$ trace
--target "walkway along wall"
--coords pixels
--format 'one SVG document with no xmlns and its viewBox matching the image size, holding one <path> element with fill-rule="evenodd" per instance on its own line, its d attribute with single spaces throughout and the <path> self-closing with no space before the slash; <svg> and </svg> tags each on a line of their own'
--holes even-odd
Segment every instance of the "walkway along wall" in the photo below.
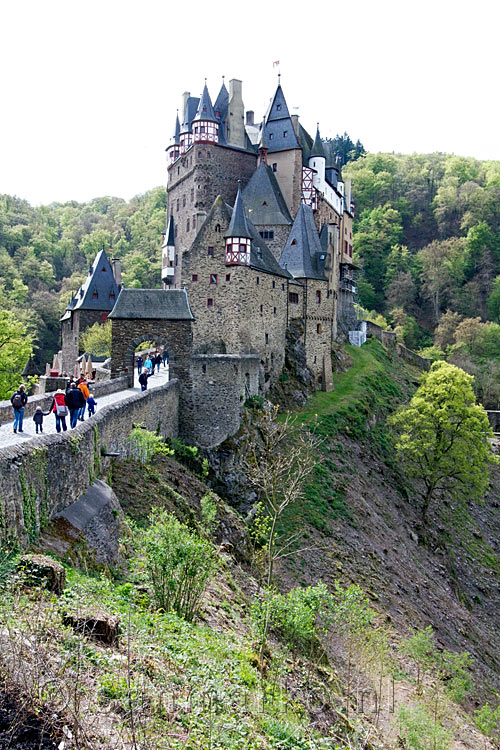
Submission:
<svg viewBox="0 0 500 750">
<path fill-rule="evenodd" d="M 176 379 L 162 386 L 143 393 L 138 393 L 99 410 L 96 415 L 65 433 L 40 436 L 30 442 L 0 450 L 0 537 L 17 536 L 26 542 L 36 537 L 40 528 L 54 515 L 72 504 L 85 492 L 96 476 L 105 476 L 109 469 L 109 459 L 101 455 L 101 449 L 126 455 L 127 447 L 126 440 L 134 424 L 142 423 L 149 430 L 158 430 L 165 437 L 177 437 L 179 416 L 179 384 Z"/>
</svg>

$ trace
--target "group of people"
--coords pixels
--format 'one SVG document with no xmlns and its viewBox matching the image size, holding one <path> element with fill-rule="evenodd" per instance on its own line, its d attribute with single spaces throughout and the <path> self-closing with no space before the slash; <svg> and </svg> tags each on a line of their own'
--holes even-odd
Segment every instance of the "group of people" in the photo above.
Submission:
<svg viewBox="0 0 500 750">
<path fill-rule="evenodd" d="M 75 428 L 78 421 L 84 421 L 87 407 L 89 417 L 94 414 L 97 403 L 89 390 L 88 384 L 85 378 L 79 378 L 78 381 L 68 381 L 66 391 L 59 389 L 55 392 L 48 411 L 44 412 L 40 406 L 37 407 L 33 418 L 36 428 L 36 433 L 43 433 L 43 421 L 45 417 L 54 412 L 57 432 L 66 431 L 67 427 L 66 419 L 69 415 L 70 427 Z M 23 423 L 25 407 L 28 400 L 24 384 L 10 397 L 14 413 L 14 422 L 13 429 L 14 433 L 23 432 Z"/>
<path fill-rule="evenodd" d="M 165 349 L 161 352 L 157 351 L 147 354 L 144 360 L 141 354 L 137 357 L 136 362 L 140 386 L 141 384 L 141 391 L 147 390 L 148 378 L 154 374 L 156 366 L 156 372 L 159 373 L 161 364 L 165 367 L 169 364 L 168 352 Z"/>
</svg>

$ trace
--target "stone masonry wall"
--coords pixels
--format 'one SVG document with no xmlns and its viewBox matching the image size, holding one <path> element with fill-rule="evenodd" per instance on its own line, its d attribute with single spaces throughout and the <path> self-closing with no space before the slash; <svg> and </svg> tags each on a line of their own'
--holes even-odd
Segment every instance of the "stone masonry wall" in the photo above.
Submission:
<svg viewBox="0 0 500 750">
<path fill-rule="evenodd" d="M 186 287 L 190 303 L 195 319 L 193 326 L 193 350 L 201 352 L 208 343 L 230 354 L 258 353 L 266 376 L 279 374 L 283 366 L 287 317 L 288 282 L 286 278 L 266 273 L 244 266 L 225 266 L 225 241 L 223 236 L 228 224 L 225 208 L 216 204 L 210 219 L 204 226 L 190 250 L 184 255 L 182 284 Z M 217 346 L 218 342 L 224 342 L 222 347 Z M 210 246 L 214 252 L 207 253 Z"/>
<path fill-rule="evenodd" d="M 323 389 L 325 385 L 323 381 L 323 363 L 326 357 L 327 366 L 331 367 L 332 331 L 334 304 L 334 294 L 328 294 L 328 281 L 308 279 L 305 283 L 306 289 L 305 295 L 306 303 L 305 345 L 307 364 L 315 376 L 315 384 L 318 389 Z M 318 302 L 317 291 L 321 294 Z"/>
<path fill-rule="evenodd" d="M 193 242 L 204 218 L 209 212 L 216 198 L 219 193 L 228 204 L 233 205 L 237 191 L 239 178 L 244 188 L 256 167 L 257 156 L 251 153 L 213 144 L 196 144 L 191 147 L 185 155 L 181 157 L 169 168 L 167 216 L 173 215 L 176 232 L 176 248 L 177 262 L 175 266 L 175 285 L 179 289 L 183 254 Z"/>
<path fill-rule="evenodd" d="M 104 407 L 91 419 L 79 424 L 75 429 L 60 434 L 42 435 L 35 441 L 0 449 L 0 538 L 13 535 L 26 541 L 35 537 L 39 530 L 51 517 L 69 506 L 83 494 L 96 476 L 107 474 L 110 459 L 101 455 L 101 449 L 123 453 L 127 450 L 126 439 L 134 424 L 142 424 L 150 430 L 158 430 L 164 436 L 174 437 L 178 436 L 179 400 L 179 381 L 170 381 L 165 385 L 143 393 L 137 393 L 115 404 Z"/>
<path fill-rule="evenodd" d="M 264 239 L 265 243 L 271 251 L 276 260 L 279 262 L 280 257 L 290 233 L 291 226 L 287 225 L 255 225 L 258 232 L 272 230 L 274 233 L 274 239 Z"/>
<path fill-rule="evenodd" d="M 128 378 L 124 377 L 97 383 L 91 386 L 91 390 L 97 398 L 106 395 L 120 391 L 128 387 Z M 40 405 L 43 411 L 47 411 L 52 401 L 53 393 L 46 393 L 28 397 L 28 402 L 25 408 L 25 418 L 33 415 L 37 407 Z M 12 406 L 9 400 L 0 402 L 0 425 L 13 420 L 13 415 Z"/>
<path fill-rule="evenodd" d="M 259 390 L 259 357 L 255 355 L 194 355 L 192 359 L 192 380 L 193 386 L 192 411 L 192 430 L 191 441 L 204 448 L 211 448 L 223 442 L 228 436 L 237 432 L 240 426 L 242 404 L 248 395 L 257 395 Z"/>
<path fill-rule="evenodd" d="M 109 311 L 93 310 L 76 310 L 71 314 L 71 318 L 62 322 L 62 370 L 70 376 L 72 375 L 75 363 L 79 353 L 79 337 L 86 329 L 97 322 L 103 323 L 103 315 L 107 315 Z"/>
</svg>

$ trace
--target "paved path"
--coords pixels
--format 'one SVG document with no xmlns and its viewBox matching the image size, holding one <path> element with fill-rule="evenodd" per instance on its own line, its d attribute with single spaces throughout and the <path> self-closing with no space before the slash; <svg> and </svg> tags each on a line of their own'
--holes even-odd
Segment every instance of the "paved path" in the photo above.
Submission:
<svg viewBox="0 0 500 750">
<path fill-rule="evenodd" d="M 13 420 L 7 423 L 0 425 L 0 448 L 12 445 L 29 442 L 38 439 L 35 430 L 35 424 L 31 415 L 25 418 L 23 426 L 23 433 L 13 433 Z M 96 398 L 97 404 L 96 413 L 105 406 L 116 403 L 140 391 L 140 386 L 138 382 L 138 377 L 136 372 L 134 384 L 134 388 L 120 391 L 107 395 Z M 153 389 L 165 384 L 169 379 L 169 367 L 164 368 L 162 364 L 159 372 L 148 379 L 148 390 Z M 54 414 L 44 417 L 43 430 L 43 434 L 49 434 L 56 433 Z M 66 419 L 69 432 L 69 416 Z M 89 419 L 87 409 L 85 418 Z"/>
</svg>

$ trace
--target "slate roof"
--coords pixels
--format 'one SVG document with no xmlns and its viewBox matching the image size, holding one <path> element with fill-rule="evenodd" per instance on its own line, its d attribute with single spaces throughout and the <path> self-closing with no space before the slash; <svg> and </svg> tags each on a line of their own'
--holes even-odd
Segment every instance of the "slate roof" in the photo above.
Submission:
<svg viewBox="0 0 500 750">
<path fill-rule="evenodd" d="M 279 262 L 282 267 L 287 269 L 295 278 L 308 278 L 326 280 L 324 273 L 324 267 L 325 253 L 321 245 L 320 239 L 315 225 L 313 211 L 311 207 L 301 203 L 289 236 L 282 253 Z"/>
<path fill-rule="evenodd" d="M 237 194 L 232 212 L 230 223 L 228 229 L 224 235 L 225 238 L 234 237 L 251 238 L 252 236 L 247 223 L 245 209 L 242 198 L 240 182 L 238 180 L 238 189 Z"/>
<path fill-rule="evenodd" d="M 67 310 L 61 319 L 67 319 L 73 310 L 89 310 L 110 311 L 112 310 L 119 292 L 118 287 L 114 278 L 111 265 L 104 250 L 101 250 L 96 256 L 93 263 L 89 269 L 89 273 L 83 284 L 67 306 Z"/>
<path fill-rule="evenodd" d="M 174 144 L 179 144 L 180 140 L 179 141 L 180 129 L 180 124 L 178 114 L 177 112 L 173 139 Z"/>
<path fill-rule="evenodd" d="M 198 107 L 194 119 L 193 117 L 194 121 L 209 121 L 218 122 L 214 112 L 211 100 L 206 83 L 205 83 L 202 95 L 199 101 Z"/>
<path fill-rule="evenodd" d="M 280 83 L 266 115 L 264 125 L 265 137 L 267 141 L 269 152 L 299 148 L 299 144 L 295 133 Z"/>
<path fill-rule="evenodd" d="M 255 225 L 292 225 L 292 219 L 289 211 L 280 189 L 275 175 L 270 167 L 261 162 L 253 174 L 242 194 L 247 215 Z"/>
<path fill-rule="evenodd" d="M 310 153 L 313 143 L 313 139 L 305 129 L 299 122 L 298 127 L 298 140 L 299 144 L 302 149 L 303 157 L 303 165 L 308 167 L 308 161 Z"/>
<path fill-rule="evenodd" d="M 228 111 L 229 95 L 226 87 L 224 82 L 223 82 L 220 90 L 214 105 L 214 109 L 217 118 L 217 111 L 219 114 L 218 119 L 222 121 L 225 120 Z"/>
<path fill-rule="evenodd" d="M 190 320 L 194 319 L 187 296 L 186 290 L 176 290 L 123 288 L 120 293 L 113 309 L 108 317 L 112 319 L 151 319 L 174 320 Z"/>
<path fill-rule="evenodd" d="M 319 125 L 317 128 L 315 139 L 312 148 L 310 152 L 309 157 L 322 157 L 326 159 L 326 156 L 321 139 L 319 131 Z"/>
<path fill-rule="evenodd" d="M 200 99 L 196 97 L 188 97 L 185 110 L 183 117 L 181 132 L 192 132 L 191 124 L 196 114 L 199 105 Z"/>
<path fill-rule="evenodd" d="M 175 246 L 175 227 L 173 217 L 174 216 L 170 215 L 167 226 L 167 229 L 164 241 L 162 247 Z"/>
</svg>

